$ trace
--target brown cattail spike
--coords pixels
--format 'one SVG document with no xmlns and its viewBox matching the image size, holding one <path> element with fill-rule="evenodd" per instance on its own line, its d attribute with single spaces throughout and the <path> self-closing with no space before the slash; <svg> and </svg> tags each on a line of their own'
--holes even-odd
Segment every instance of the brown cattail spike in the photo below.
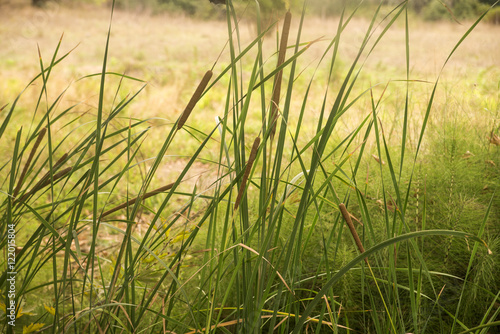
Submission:
<svg viewBox="0 0 500 334">
<path fill-rule="evenodd" d="M 36 141 L 30 153 L 27 161 L 24 167 L 20 177 L 17 185 L 14 191 L 14 197 L 16 197 L 19 192 L 22 185 L 22 183 L 26 174 L 39 146 L 40 145 L 47 130 L 47 128 L 42 128 L 39 133 Z"/>
<path fill-rule="evenodd" d="M 35 193 L 42 188 L 50 184 L 50 172 L 47 172 L 30 191 L 26 193 L 21 197 L 19 201 L 23 201 L 30 196 Z M 52 172 L 53 173 L 55 173 L 62 165 L 66 160 L 68 156 L 67 152 L 53 165 Z M 62 171 L 53 175 L 53 180 L 55 181 L 63 176 L 67 173 L 72 169 L 72 167 L 68 167 Z"/>
<path fill-rule="evenodd" d="M 50 172 L 47 172 L 33 188 L 31 191 L 32 193 L 35 189 L 39 190 L 38 189 L 42 188 L 50 183 Z M 52 173 L 55 173 L 62 165 L 65 161 L 67 159 L 68 155 L 66 152 L 53 166 L 52 171 Z M 58 174 L 53 174 L 53 179 L 55 180 L 56 175 L 60 175 Z M 70 170 L 73 167 L 69 167 Z"/>
<path fill-rule="evenodd" d="M 68 153 L 66 153 L 54 164 L 53 169 L 54 170 L 56 170 L 64 163 L 68 156 Z M 43 177 L 48 177 L 49 174 L 45 174 L 47 175 Z"/>
<path fill-rule="evenodd" d="M 25 201 L 28 197 L 34 194 L 41 189 L 45 187 L 51 183 L 51 179 L 48 177 L 44 177 L 28 192 L 23 195 L 19 200 L 21 202 Z M 54 182 L 67 175 L 73 168 L 74 167 L 68 167 L 53 175 L 53 182 Z"/>
<path fill-rule="evenodd" d="M 365 251 L 360 239 L 354 226 L 351 219 L 350 215 L 345 206 L 343 203 L 339 203 L 339 208 L 343 216 L 343 217 L 347 224 L 353 237 L 358 248 L 361 253 L 364 253 Z M 365 261 L 368 265 L 368 262 L 366 258 L 365 257 Z"/>
<path fill-rule="evenodd" d="M 146 199 L 150 197 L 170 189 L 173 187 L 174 183 L 172 183 L 154 190 L 145 194 L 141 197 L 137 197 L 130 200 L 105 212 L 101 215 L 101 219 L 119 210 L 132 205 L 140 198 L 142 199 Z"/>
<path fill-rule="evenodd" d="M 210 70 L 205 73 L 205 74 L 203 78 L 197 88 L 186 107 L 181 116 L 178 123 L 177 128 L 177 129 L 181 129 L 182 127 L 185 123 L 196 104 L 199 100 L 201 96 L 209 82 L 213 74 L 214 73 Z"/>
<path fill-rule="evenodd" d="M 276 124 L 278 113 L 278 108 L 280 97 L 281 92 L 282 76 L 282 69 L 275 75 L 273 96 L 271 102 L 271 106 L 270 125 L 272 128 L 271 132 L 271 136 L 274 137 L 276 129 Z M 286 54 L 287 45 L 289 34 L 291 22 L 291 14 L 289 10 L 285 16 L 280 44 L 279 50 L 277 67 L 280 67 L 284 62 Z"/>
<path fill-rule="evenodd" d="M 242 181 L 236 200 L 234 208 L 235 211 L 238 208 L 245 189 L 248 178 L 250 173 L 257 154 L 260 143 L 260 137 L 257 137 L 254 142 L 252 148 L 249 158 L 247 162 L 245 172 L 243 176 Z"/>
</svg>

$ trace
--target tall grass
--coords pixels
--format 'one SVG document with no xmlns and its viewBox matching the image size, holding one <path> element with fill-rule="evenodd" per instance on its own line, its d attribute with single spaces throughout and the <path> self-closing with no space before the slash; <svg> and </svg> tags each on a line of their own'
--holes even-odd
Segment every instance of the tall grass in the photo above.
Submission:
<svg viewBox="0 0 500 334">
<path fill-rule="evenodd" d="M 378 6 L 355 55 L 339 79 L 337 64 L 341 44 L 353 42 L 344 34 L 357 11 L 341 13 L 335 37 L 328 43 L 314 73 L 304 87 L 298 84 L 302 56 L 321 39 L 305 42 L 301 34 L 308 2 L 301 13 L 283 13 L 283 27 L 276 21 L 271 27 L 262 26 L 256 2 L 256 38 L 245 46 L 240 37 L 240 15 L 229 0 L 226 6 L 229 62 L 218 74 L 215 65 L 205 73 L 184 110 L 159 143 L 148 143 L 148 121 L 121 116 L 144 88 L 120 100 L 122 81 L 141 80 L 107 71 L 111 24 L 100 72 L 81 79 L 100 78 L 99 100 L 94 123 L 81 125 L 71 112 L 76 105 L 59 112 L 57 108 L 64 94 L 49 102 L 50 77 L 69 54 L 59 55 L 60 42 L 48 64 L 40 56 L 40 74 L 26 86 L 39 82 L 40 92 L 35 114 L 17 130 L 10 123 L 19 108 L 17 99 L 4 108 L 0 136 L 4 141 L 16 133 L 11 155 L 2 162 L 1 247 L 6 250 L 9 224 L 16 227 L 16 298 L 18 326 L 1 325 L 5 332 L 35 331 L 73 333 L 100 332 L 123 333 L 252 333 L 359 332 L 382 333 L 466 332 L 486 333 L 500 324 L 498 301 L 500 294 L 498 228 L 489 216 L 498 214 L 498 197 L 494 191 L 481 198 L 463 199 L 455 196 L 455 173 L 450 176 L 447 188 L 439 185 L 444 180 L 431 172 L 436 161 L 426 143 L 426 132 L 440 87 L 438 75 L 431 89 L 422 117 L 412 114 L 412 88 L 420 82 L 411 76 L 410 27 L 406 0 L 383 16 Z M 385 35 L 397 21 L 405 25 L 406 77 L 399 82 L 404 88 L 403 122 L 383 122 L 384 98 L 392 84 L 378 84 L 365 89 L 359 82 L 365 63 L 375 49 L 383 46 Z M 186 133 L 199 141 L 182 170 L 169 184 L 153 186 L 167 152 L 187 138 Z M 225 85 L 224 109 L 217 115 L 209 133 L 189 126 L 197 116 L 199 99 L 209 99 L 215 85 Z M 209 161 L 215 170 L 209 187 L 185 187 L 186 176 L 198 160 Z M 310 93 L 318 71 L 327 71 L 317 122 L 311 127 Z M 263 51 L 270 31 L 277 31 L 277 53 L 266 59 Z M 451 51 L 443 67 L 486 14 L 476 20 Z M 0 285 L 7 295 L 9 272 L 5 256 Z M 360 123 L 349 122 L 359 106 L 367 106 Z M 156 148 L 157 155 L 139 159 L 143 146 Z M 448 220 L 436 221 L 432 210 L 444 213 L 448 202 Z M 117 91 L 113 92 L 107 82 L 116 76 L 119 80 Z M 453 204 L 462 208 L 457 217 L 451 216 Z M 141 165 L 148 169 L 143 177 L 136 176 Z M 471 209 L 469 225 L 460 219 Z M 387 138 L 388 127 L 398 140 Z M 410 141 L 410 133 L 418 133 L 416 142 Z M 348 123 L 348 133 L 340 127 Z"/>
</svg>

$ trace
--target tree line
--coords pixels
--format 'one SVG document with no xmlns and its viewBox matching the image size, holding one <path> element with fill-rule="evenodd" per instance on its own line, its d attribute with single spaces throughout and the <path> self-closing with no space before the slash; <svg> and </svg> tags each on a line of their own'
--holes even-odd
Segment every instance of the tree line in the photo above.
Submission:
<svg viewBox="0 0 500 334">
<path fill-rule="evenodd" d="M 485 10 L 496 2 L 496 0 L 411 0 L 409 3 L 410 8 L 427 19 L 432 20 L 448 17 L 465 18 L 476 16 Z M 228 0 L 115 0 L 115 5 L 120 8 L 130 9 L 143 8 L 149 8 L 156 12 L 169 11 L 176 11 L 181 12 L 187 15 L 208 17 Z M 358 1 L 334 0 L 308 0 L 308 10 L 311 14 L 323 16 L 332 16 L 339 15 L 346 4 L 349 6 L 353 6 L 357 5 Z M 258 0 L 261 12 L 267 14 L 274 12 L 281 12 L 288 7 L 299 8 L 303 5 L 301 0 Z M 33 6 L 42 7 L 49 1 L 66 2 L 77 1 L 75 0 L 31 0 Z M 78 2 L 86 2 L 100 5 L 105 4 L 110 5 L 113 0 L 84 0 Z M 231 0 L 235 6 L 247 6 L 250 2 L 253 4 L 255 0 Z M 392 5 L 402 2 L 399 0 L 387 0 L 387 5 Z M 368 0 L 367 2 L 376 5 L 381 2 L 378 0 Z"/>
</svg>

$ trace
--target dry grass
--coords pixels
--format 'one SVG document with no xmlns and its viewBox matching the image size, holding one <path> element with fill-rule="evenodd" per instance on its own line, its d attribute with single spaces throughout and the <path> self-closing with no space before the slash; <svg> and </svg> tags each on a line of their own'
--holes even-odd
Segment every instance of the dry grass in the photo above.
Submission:
<svg viewBox="0 0 500 334">
<path fill-rule="evenodd" d="M 227 40 L 227 28 L 224 21 L 197 21 L 189 18 L 116 11 L 114 15 L 110 49 L 109 71 L 127 74 L 148 81 L 148 86 L 125 115 L 132 117 L 151 118 L 149 125 L 153 126 L 149 142 L 162 138 L 166 126 L 172 124 L 181 113 L 203 74 L 212 67 L 223 49 L 222 55 L 213 71 L 216 77 L 229 61 L 229 50 L 224 48 Z M 97 106 L 99 79 L 93 78 L 75 81 L 83 76 L 100 72 L 110 15 L 108 9 L 55 7 L 44 10 L 22 6 L 13 8 L 8 7 L 0 12 L 0 106 L 13 101 L 16 96 L 39 70 L 37 44 L 40 48 L 44 63 L 48 63 L 60 38 L 64 32 L 61 55 L 79 45 L 53 74 L 49 84 L 48 101 L 52 101 L 69 86 L 57 110 L 81 102 L 74 112 L 80 115 L 82 123 L 93 120 Z M 497 56 L 500 52 L 500 27 L 480 24 L 453 57 L 443 73 L 442 81 L 443 87 L 435 102 L 437 111 L 432 113 L 430 126 L 439 129 L 440 121 L 447 117 L 450 109 L 463 114 L 486 129 L 491 123 L 486 124 L 482 112 L 488 105 L 495 110 L 500 62 Z M 411 79 L 434 82 L 453 45 L 469 27 L 469 23 L 425 23 L 410 17 Z M 387 33 L 381 46 L 377 47 L 367 60 L 358 92 L 378 83 L 375 93 L 380 95 L 388 81 L 405 79 L 405 35 L 404 22 L 400 22 Z M 300 83 L 296 87 L 306 87 L 328 42 L 335 34 L 338 23 L 336 19 L 311 18 L 305 20 L 303 40 L 310 41 L 325 35 L 325 41 L 313 44 L 299 62 Z M 225 94 L 224 82 L 218 84 L 212 90 L 210 99 L 203 98 L 199 101 L 195 116 L 188 119 L 188 124 L 207 132 L 213 125 L 214 116 L 222 116 Z M 369 22 L 361 18 L 355 18 L 344 33 L 339 54 L 341 62 L 348 65 L 358 50 Z M 315 76 L 309 99 L 308 119 L 304 127 L 304 140 L 309 140 L 314 131 L 306 125 L 316 124 L 326 82 L 326 62 Z M 409 140 L 415 143 L 432 84 L 414 83 L 411 97 L 414 101 L 409 130 Z M 382 111 L 381 118 L 394 124 L 386 130 L 390 141 L 393 128 L 402 121 L 405 83 L 393 82 L 393 88 L 385 93 L 384 99 L 391 101 L 392 108 Z M 19 104 L 23 108 L 14 117 L 13 122 L 19 122 L 22 117 L 32 117 L 39 87 L 33 87 L 24 94 Z M 348 121 L 342 119 L 344 130 L 348 133 L 370 110 L 369 98 L 356 104 L 357 113 L 352 113 Z M 264 55 L 270 70 L 276 65 L 276 38 L 271 32 L 266 41 Z M 240 29 L 243 47 L 255 34 L 255 26 L 242 22 Z M 118 96 L 123 97 L 137 90 L 141 83 L 126 81 Z M 189 146 L 189 135 L 183 134 L 187 140 L 174 148 L 173 154 L 182 154 Z M 108 88 L 111 93 L 118 87 L 119 78 L 108 78 Z M 248 129 L 254 128 L 257 137 L 261 122 L 257 119 L 247 125 Z M 291 39 L 297 32 L 298 16 L 292 20 Z M 301 98 L 299 93 L 296 101 L 292 101 L 295 110 L 299 110 Z M 289 124 L 292 129 L 298 115 L 291 114 Z M 145 147 L 143 159 L 155 151 Z M 114 97 L 110 95 L 106 98 L 109 106 Z M 330 89 L 337 89 L 334 81 Z M 13 140 L 15 132 L 8 135 Z M 412 133 L 412 121 L 416 124 Z"/>
<path fill-rule="evenodd" d="M 178 97 L 189 92 L 197 77 L 211 67 L 227 41 L 227 29 L 223 21 L 195 21 L 185 17 L 155 16 L 145 14 L 116 11 L 114 16 L 111 43 L 111 69 L 149 80 L 153 86 L 148 89 L 148 98 L 140 101 L 148 112 L 147 116 L 160 114 L 158 106 L 170 105 L 173 110 L 179 113 L 185 102 Z M 15 88 L 21 88 L 38 70 L 37 43 L 41 49 L 43 58 L 48 61 L 60 37 L 64 33 L 63 53 L 79 45 L 72 55 L 58 71 L 58 87 L 54 87 L 55 92 L 62 90 L 72 81 L 90 73 L 98 72 L 101 68 L 104 44 L 109 23 L 109 10 L 94 8 L 67 8 L 59 7 L 48 10 L 34 9 L 30 7 L 4 8 L 0 13 L 0 50 L 2 79 L 1 100 L 11 101 L 18 92 Z M 424 23 L 413 20 L 410 37 L 412 68 L 413 75 L 421 79 L 431 79 L 435 77 L 452 47 L 468 28 L 468 24 L 459 25 L 455 23 Z M 500 27 L 480 24 L 459 50 L 450 63 L 447 72 L 452 74 L 469 75 L 488 68 L 500 66 L 500 61 L 497 56 L 500 52 Z M 392 68 L 401 73 L 405 70 L 404 45 L 404 28 L 401 23 L 398 29 L 393 29 L 386 35 L 383 47 L 377 48 L 367 64 L 369 69 Z M 304 40 L 311 40 L 323 35 L 327 40 L 335 35 L 337 21 L 316 18 L 307 18 L 304 28 Z M 344 37 L 349 40 L 341 51 L 341 56 L 348 59 L 355 55 L 369 21 L 356 19 L 348 28 Z M 309 59 L 320 57 L 324 49 L 324 44 L 318 43 L 308 51 Z M 249 41 L 254 32 L 253 25 L 247 25 L 241 30 L 243 41 Z M 83 97 L 75 91 L 71 97 L 78 101 Z M 228 51 L 222 57 L 221 63 L 228 59 Z M 271 40 L 269 47 L 275 46 Z M 291 36 L 296 35 L 293 29 Z M 146 108 L 153 105 L 157 108 Z M 293 23 L 297 25 L 297 17 Z"/>
</svg>

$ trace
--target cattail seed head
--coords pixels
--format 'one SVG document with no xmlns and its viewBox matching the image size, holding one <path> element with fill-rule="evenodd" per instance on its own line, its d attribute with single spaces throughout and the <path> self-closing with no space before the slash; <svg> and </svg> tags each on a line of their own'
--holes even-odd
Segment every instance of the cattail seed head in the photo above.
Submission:
<svg viewBox="0 0 500 334">
<path fill-rule="evenodd" d="M 20 190 L 23 181 L 34 157 L 39 146 L 44 137 L 47 130 L 47 128 L 42 128 L 39 133 L 36 141 L 32 148 L 27 161 L 24 167 L 20 177 L 17 185 L 14 191 L 14 197 L 16 197 Z"/>
<path fill-rule="evenodd" d="M 60 159 L 59 158 L 55 164 L 54 163 L 53 169 L 55 170 L 57 169 L 64 163 L 68 156 L 68 153 L 65 153 Z"/>
<path fill-rule="evenodd" d="M 339 203 L 339 208 L 342 214 L 344 219 L 346 222 L 353 237 L 358 248 L 361 253 L 364 253 L 365 251 L 360 239 L 354 226 L 351 219 L 350 215 L 345 206 L 343 203 Z M 366 258 L 365 261 L 368 265 L 368 262 Z"/>
<path fill-rule="evenodd" d="M 182 114 L 179 120 L 177 127 L 177 129 L 181 129 L 182 127 L 185 123 L 196 104 L 199 100 L 201 96 L 209 82 L 213 74 L 214 73 L 210 70 L 205 73 L 205 74 L 190 100 Z"/>
<path fill-rule="evenodd" d="M 23 195 L 19 200 L 21 202 L 25 201 L 28 197 L 34 194 L 45 187 L 51 183 L 51 179 L 48 177 L 44 176 L 31 190 Z M 73 168 L 74 167 L 68 167 L 53 175 L 53 179 L 52 177 L 53 182 L 55 182 L 68 174 Z"/>
<path fill-rule="evenodd" d="M 239 206 L 242 197 L 246 186 L 247 181 L 257 154 L 260 143 L 260 137 L 257 137 L 254 141 L 250 155 L 248 160 L 246 166 L 245 172 L 243 176 L 242 181 L 237 197 L 234 208 L 236 210 Z"/>
<path fill-rule="evenodd" d="M 138 199 L 142 199 L 143 200 L 158 194 L 166 191 L 172 188 L 174 184 L 175 183 L 171 183 L 167 185 L 154 190 L 150 192 L 146 193 L 142 196 L 139 196 L 132 199 L 107 211 L 102 214 L 100 218 L 102 219 L 103 218 L 121 209 L 125 208 L 134 204 Z"/>
<path fill-rule="evenodd" d="M 276 124 L 278 113 L 278 109 L 281 91 L 282 79 L 282 69 L 275 75 L 274 85 L 274 89 L 272 98 L 271 103 L 270 126 L 272 127 L 271 135 L 273 138 L 276 130 Z M 288 39 L 290 30 L 291 22 L 291 15 L 290 11 L 287 11 L 284 21 L 279 50 L 277 67 L 279 67 L 283 64 L 285 59 Z"/>
</svg>

